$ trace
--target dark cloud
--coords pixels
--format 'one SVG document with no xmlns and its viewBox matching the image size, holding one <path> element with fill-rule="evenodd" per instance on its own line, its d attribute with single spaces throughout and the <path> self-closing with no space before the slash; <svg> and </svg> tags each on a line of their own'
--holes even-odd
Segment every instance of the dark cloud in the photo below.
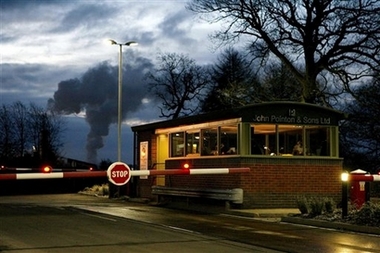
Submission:
<svg viewBox="0 0 380 253">
<path fill-rule="evenodd" d="M 24 22 L 31 22 L 35 20 L 42 20 L 48 13 L 48 15 L 52 13 L 52 11 L 59 9 L 60 7 L 67 6 L 67 2 L 58 0 L 51 0 L 53 1 L 47 0 L 1 0 L 1 18 L 2 24 L 17 23 Z"/>
<path fill-rule="evenodd" d="M 87 70 L 80 79 L 73 79 L 61 81 L 58 85 L 58 89 L 54 94 L 54 98 L 49 101 L 50 107 L 57 111 L 66 114 L 77 113 L 84 111 L 86 115 L 86 120 L 91 127 L 87 136 L 87 142 L 86 146 L 87 154 L 87 160 L 91 162 L 97 162 L 97 151 L 104 146 L 103 138 L 109 134 L 109 129 L 110 125 L 117 122 L 118 110 L 118 66 L 111 66 L 108 62 L 103 62 L 95 67 Z M 131 64 L 127 63 L 123 67 L 122 112 L 123 119 L 125 119 L 128 113 L 137 111 L 142 103 L 142 99 L 146 97 L 147 92 L 144 83 L 144 76 L 152 67 L 152 63 L 147 59 L 139 57 L 135 57 L 133 53 L 129 53 L 128 56 Z"/>
<path fill-rule="evenodd" d="M 7 11 L 16 9 L 23 10 L 30 10 L 31 7 L 34 7 L 42 5 L 51 6 L 60 5 L 65 3 L 65 1 L 59 0 L 1 0 L 1 7 L 0 7 L 2 11 Z"/>
<path fill-rule="evenodd" d="M 55 1 L 31 0 L 16 0 L 14 1 L 2 1 L 1 8 L 2 8 L 1 23 L 12 29 L 3 29 L 6 35 L 2 35 L 8 40 L 20 38 L 20 36 L 26 36 L 29 34 L 19 34 L 18 37 L 12 35 L 11 30 L 21 31 L 20 26 L 31 27 L 32 23 L 34 31 L 28 31 L 37 34 L 47 33 L 52 35 L 71 32 L 80 28 L 85 37 L 89 31 L 96 29 L 107 26 L 108 22 L 112 16 L 117 14 L 120 10 L 112 5 L 91 1 L 65 1 L 59 0 Z"/>
<path fill-rule="evenodd" d="M 184 45 L 189 44 L 194 41 L 194 40 L 189 37 L 189 31 L 188 33 L 190 26 L 189 19 L 191 19 L 192 15 L 193 14 L 189 11 L 185 9 L 184 9 L 177 12 L 174 12 L 169 15 L 165 17 L 164 21 L 158 26 L 163 34 L 163 36 L 171 38 L 175 40 L 183 41 Z"/>
<path fill-rule="evenodd" d="M 28 89 L 34 89 L 29 85 L 34 85 L 38 84 L 41 77 L 41 73 L 46 70 L 46 66 L 37 64 L 1 64 L 2 74 L 1 76 L 2 88 L 7 89 L 12 89 L 16 88 L 24 91 Z"/>
<path fill-rule="evenodd" d="M 152 32 L 142 32 L 144 33 L 139 33 L 137 39 L 136 37 L 136 41 L 143 42 L 143 44 L 145 47 L 149 47 L 154 46 L 157 40 L 157 36 Z"/>
<path fill-rule="evenodd" d="M 16 101 L 20 101 L 24 103 L 35 103 L 40 106 L 46 106 L 46 99 L 54 92 L 55 88 L 53 84 L 57 80 L 64 78 L 69 75 L 75 75 L 75 70 L 64 67 L 60 67 L 43 64 L 9 64 L 5 63 L 0 65 L 0 98 L 1 104 L 10 104 Z"/>
<path fill-rule="evenodd" d="M 9 34 L 0 34 L 0 41 L 3 43 L 9 43 L 15 40 L 16 38 L 16 37 Z"/>
<path fill-rule="evenodd" d="M 108 19 L 117 13 L 118 9 L 113 7 L 109 5 L 103 5 L 85 4 L 87 2 L 80 2 L 84 4 L 77 5 L 77 6 L 66 13 L 64 17 L 59 19 L 60 21 L 55 28 L 50 31 L 54 33 L 68 32 L 79 28 L 90 29 L 95 29 L 104 26 Z"/>
<path fill-rule="evenodd" d="M 23 0 L 14 0 L 10 1 L 1 1 L 1 12 L 0 19 L 2 31 L 1 33 L 3 43 L 10 43 L 14 44 L 21 43 L 25 45 L 33 45 L 39 38 L 40 34 L 48 32 L 51 28 L 51 24 L 60 20 L 60 16 L 54 15 L 54 12 L 61 11 L 71 5 L 65 1 L 55 1 Z M 26 39 L 29 43 L 26 44 Z M 7 40 L 3 40 L 4 37 Z"/>
</svg>

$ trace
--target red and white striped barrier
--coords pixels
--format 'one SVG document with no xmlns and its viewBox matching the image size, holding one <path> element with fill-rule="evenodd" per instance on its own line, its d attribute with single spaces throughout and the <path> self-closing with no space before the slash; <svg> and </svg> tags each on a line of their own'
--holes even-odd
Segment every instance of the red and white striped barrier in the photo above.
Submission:
<svg viewBox="0 0 380 253">
<path fill-rule="evenodd" d="M 169 175 L 195 175 L 218 174 L 223 174 L 244 173 L 249 172 L 251 168 L 201 168 L 197 169 L 179 169 L 157 170 L 134 170 L 130 171 L 131 176 L 146 176 Z M 71 171 L 69 172 L 62 172 L 40 173 L 18 173 L 4 174 L 0 174 L 0 180 L 17 180 L 40 179 L 80 178 L 95 177 L 107 177 L 107 171 L 85 171 L 78 172 Z"/>
<path fill-rule="evenodd" d="M 350 174 L 348 177 L 349 181 L 369 181 L 367 182 L 376 181 L 380 181 L 380 175 L 374 174 L 363 174 L 365 175 Z"/>
<path fill-rule="evenodd" d="M 81 172 L 75 171 L 71 171 L 69 172 L 65 172 L 37 173 L 18 173 L 0 174 L 0 180 L 18 180 L 39 179 L 53 179 L 72 178 L 77 178 L 98 177 L 106 177 L 106 172 L 104 171 L 91 171 Z"/>
<path fill-rule="evenodd" d="M 225 174 L 240 173 L 249 172 L 251 168 L 201 168 L 197 169 L 178 169 L 156 170 L 141 170 L 131 171 L 131 176 L 146 176 L 165 175 L 195 175 L 216 174 Z"/>
<path fill-rule="evenodd" d="M 1 166 L 0 170 L 7 171 L 33 171 L 33 169 L 31 168 L 21 168 L 7 167 Z"/>
</svg>

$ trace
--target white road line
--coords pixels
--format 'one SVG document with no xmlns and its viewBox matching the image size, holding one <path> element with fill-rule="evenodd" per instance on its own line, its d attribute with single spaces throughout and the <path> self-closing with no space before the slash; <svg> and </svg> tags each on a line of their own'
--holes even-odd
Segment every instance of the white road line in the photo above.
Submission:
<svg viewBox="0 0 380 253">
<path fill-rule="evenodd" d="M 83 213 L 83 214 L 88 216 L 97 218 L 110 221 L 116 222 L 118 220 L 110 218 L 98 215 L 91 214 L 87 213 Z"/>
</svg>

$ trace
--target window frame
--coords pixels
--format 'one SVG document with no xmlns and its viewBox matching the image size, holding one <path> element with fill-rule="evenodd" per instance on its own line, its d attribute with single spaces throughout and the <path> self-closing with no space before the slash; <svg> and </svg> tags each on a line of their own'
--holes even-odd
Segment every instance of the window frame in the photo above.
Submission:
<svg viewBox="0 0 380 253">
<path fill-rule="evenodd" d="M 242 122 L 238 119 L 233 119 L 217 122 L 210 122 L 185 126 L 157 130 L 156 134 L 165 133 L 169 135 L 169 158 L 198 157 L 203 157 L 233 155 L 277 156 L 286 157 L 331 157 L 335 158 L 339 156 L 338 143 L 338 126 L 324 125 L 307 125 L 262 123 L 252 122 Z M 236 137 L 233 138 L 236 152 L 232 154 L 222 154 L 221 150 L 222 136 L 226 128 L 234 128 Z M 321 136 L 329 140 L 325 149 L 329 150 L 329 154 L 322 156 L 316 148 L 316 143 L 318 131 L 320 131 Z M 196 144 L 196 152 L 189 152 L 187 148 L 189 135 L 198 135 L 199 140 Z M 182 135 L 183 143 L 183 152 L 180 154 L 173 150 L 175 145 L 179 146 L 179 142 L 174 143 L 173 137 L 176 133 Z M 252 140 L 257 137 L 261 138 L 262 150 L 262 154 L 253 153 Z M 298 140 L 301 141 L 303 147 L 306 147 L 301 155 L 294 155 L 291 151 Z M 205 131 L 212 131 L 216 136 L 209 138 L 209 142 L 206 146 Z M 215 140 L 217 148 L 208 153 L 204 152 L 204 147 L 211 149 Z M 244 125 L 249 127 L 245 129 Z M 258 128 L 260 131 L 255 132 Z M 316 136 L 313 136 L 315 131 Z M 322 135 L 325 131 L 325 136 Z"/>
</svg>

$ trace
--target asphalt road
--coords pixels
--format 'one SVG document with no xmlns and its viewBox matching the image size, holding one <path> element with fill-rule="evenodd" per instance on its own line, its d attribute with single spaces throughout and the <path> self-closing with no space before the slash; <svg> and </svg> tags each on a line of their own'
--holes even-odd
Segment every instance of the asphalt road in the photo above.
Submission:
<svg viewBox="0 0 380 253">
<path fill-rule="evenodd" d="M 0 252 L 21 252 L 25 253 L 38 252 L 144 252 L 217 252 L 268 252 L 268 250 L 250 245 L 238 243 L 221 238 L 212 237 L 178 228 L 131 219 L 92 212 L 68 206 L 66 200 L 59 204 L 53 201 L 45 203 L 39 202 L 44 196 L 36 196 L 36 202 L 31 201 L 33 196 L 26 196 L 26 202 L 16 196 L 0 203 Z M 80 201 L 75 204 L 84 205 Z M 106 202 L 102 204 L 110 205 Z"/>
<path fill-rule="evenodd" d="M 72 194 L 63 195 L 40 195 L 0 197 L 0 251 L 7 252 L 130 252 L 183 252 L 319 252 L 327 253 L 332 252 L 342 253 L 347 252 L 379 252 L 380 244 L 380 236 L 352 233 L 313 227 L 273 222 L 214 213 L 181 211 L 139 204 Z"/>
</svg>

